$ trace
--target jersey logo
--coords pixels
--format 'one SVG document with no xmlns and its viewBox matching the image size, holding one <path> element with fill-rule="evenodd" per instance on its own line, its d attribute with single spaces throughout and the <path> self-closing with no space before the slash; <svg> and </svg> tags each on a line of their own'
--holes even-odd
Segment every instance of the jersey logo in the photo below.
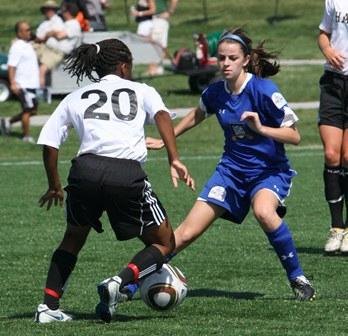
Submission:
<svg viewBox="0 0 348 336">
<path fill-rule="evenodd" d="M 245 124 L 239 123 L 232 123 L 234 124 L 230 124 L 232 133 L 232 140 L 234 141 L 246 139 L 250 140 L 254 138 L 254 134 L 251 129 L 246 126 Z"/>
<path fill-rule="evenodd" d="M 215 199 L 221 202 L 223 202 L 225 199 L 226 195 L 226 191 L 224 187 L 220 186 L 214 186 L 209 192 L 208 197 L 211 198 Z"/>
<path fill-rule="evenodd" d="M 283 106 L 287 104 L 287 102 L 281 93 L 278 92 L 274 92 L 271 98 L 273 102 L 278 109 L 282 108 Z"/>
</svg>

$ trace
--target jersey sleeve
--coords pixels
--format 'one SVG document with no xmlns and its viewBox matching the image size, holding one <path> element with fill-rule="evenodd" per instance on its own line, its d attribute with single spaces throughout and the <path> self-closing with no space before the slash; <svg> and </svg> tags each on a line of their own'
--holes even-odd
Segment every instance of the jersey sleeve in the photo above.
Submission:
<svg viewBox="0 0 348 336">
<path fill-rule="evenodd" d="M 154 124 L 155 123 L 154 118 L 156 114 L 160 111 L 165 111 L 169 113 L 171 118 L 171 119 L 175 119 L 176 115 L 174 112 L 170 112 L 170 111 L 165 105 L 161 97 L 157 91 L 152 87 L 145 85 L 144 102 L 144 109 L 146 113 L 146 123 L 150 124 Z"/>
<path fill-rule="evenodd" d="M 325 3 L 325 7 L 323 16 L 321 21 L 319 25 L 319 29 L 325 31 L 325 32 L 330 34 L 332 31 L 332 18 L 334 14 L 334 6 L 332 0 L 326 0 Z"/>
<path fill-rule="evenodd" d="M 9 50 L 7 66 L 17 67 L 20 61 L 21 57 L 21 51 L 18 43 L 14 43 Z"/>
<path fill-rule="evenodd" d="M 200 98 L 199 104 L 199 108 L 205 113 L 205 118 L 209 117 L 215 113 L 211 105 L 209 103 L 215 100 L 211 97 L 211 92 L 208 87 L 207 89 L 204 90 Z"/>
<path fill-rule="evenodd" d="M 39 140 L 38 138 L 37 144 L 50 146 L 59 149 L 60 145 L 65 141 L 68 135 L 68 130 L 72 125 L 69 117 L 67 99 L 65 98 L 58 106 L 43 127 L 40 133 Z"/>
<path fill-rule="evenodd" d="M 263 103 L 263 111 L 267 124 L 268 124 L 274 127 L 290 127 L 296 123 L 299 119 L 293 110 L 289 106 L 285 98 L 279 91 L 278 87 L 271 81 L 267 81 L 263 86 L 262 96 L 261 99 Z"/>
</svg>

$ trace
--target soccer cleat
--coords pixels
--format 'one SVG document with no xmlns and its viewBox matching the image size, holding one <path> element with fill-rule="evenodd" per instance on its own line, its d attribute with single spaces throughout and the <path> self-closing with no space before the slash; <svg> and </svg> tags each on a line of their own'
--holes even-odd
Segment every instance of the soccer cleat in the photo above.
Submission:
<svg viewBox="0 0 348 336">
<path fill-rule="evenodd" d="M 106 279 L 97 286 L 97 290 L 100 298 L 100 301 L 95 308 L 97 316 L 102 320 L 106 322 L 110 322 L 111 318 L 117 307 L 118 303 L 123 302 L 128 300 L 127 294 L 120 292 L 119 288 L 122 280 L 118 276 L 114 276 L 114 277 Z"/>
<path fill-rule="evenodd" d="M 121 292 L 127 295 L 127 300 L 132 300 L 134 296 L 138 290 L 139 288 L 139 284 L 137 283 L 130 283 L 122 288 Z"/>
<path fill-rule="evenodd" d="M 315 291 L 308 279 L 303 275 L 301 275 L 290 281 L 290 284 L 293 291 L 296 299 L 300 301 L 310 301 L 314 300 L 315 296 Z"/>
<path fill-rule="evenodd" d="M 348 228 L 346 228 L 345 230 L 344 228 L 343 237 L 341 242 L 340 251 L 343 253 L 348 253 Z"/>
<path fill-rule="evenodd" d="M 331 253 L 338 252 L 340 249 L 342 242 L 344 234 L 344 229 L 338 228 L 331 228 L 329 232 L 329 236 L 324 248 L 325 252 L 327 253 Z"/>
<path fill-rule="evenodd" d="M 73 319 L 72 316 L 65 313 L 59 309 L 55 310 L 50 310 L 46 304 L 39 304 L 39 305 L 35 314 L 35 319 L 34 317 L 35 322 L 40 323 L 64 322 L 70 321 Z"/>
</svg>

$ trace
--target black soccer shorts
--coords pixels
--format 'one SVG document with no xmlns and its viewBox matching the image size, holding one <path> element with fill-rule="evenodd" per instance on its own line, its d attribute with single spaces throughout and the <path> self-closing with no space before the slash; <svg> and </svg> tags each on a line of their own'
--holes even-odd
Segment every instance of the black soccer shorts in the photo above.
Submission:
<svg viewBox="0 0 348 336">
<path fill-rule="evenodd" d="M 151 187 L 146 175 L 139 162 L 131 160 L 110 158 L 91 154 L 86 154 L 73 159 L 68 178 L 68 185 L 65 189 L 67 193 L 66 204 L 66 210 L 67 222 L 73 225 L 88 225 L 92 227 L 98 232 L 103 232 L 100 218 L 105 210 L 118 240 L 125 240 L 140 236 L 147 228 L 160 225 L 166 219 L 166 212 Z"/>
<path fill-rule="evenodd" d="M 320 104 L 318 120 L 318 125 L 324 125 L 333 126 L 344 130 L 348 128 L 348 77 L 331 71 L 325 71 L 319 82 L 320 86 Z"/>
</svg>

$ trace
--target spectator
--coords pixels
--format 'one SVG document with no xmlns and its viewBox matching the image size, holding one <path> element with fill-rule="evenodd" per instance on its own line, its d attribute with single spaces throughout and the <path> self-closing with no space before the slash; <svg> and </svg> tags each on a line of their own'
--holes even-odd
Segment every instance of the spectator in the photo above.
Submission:
<svg viewBox="0 0 348 336">
<path fill-rule="evenodd" d="M 39 25 L 36 31 L 35 42 L 42 43 L 40 42 L 45 42 L 45 39 L 47 32 L 55 30 L 60 30 L 64 29 L 64 23 L 61 17 L 57 14 L 59 7 L 55 0 L 47 0 L 40 8 L 41 13 L 45 16 L 45 20 Z"/>
<path fill-rule="evenodd" d="M 153 15 L 156 11 L 156 7 L 155 0 L 138 0 L 136 6 L 131 6 L 131 14 L 135 19 L 135 20 L 138 24 L 136 33 L 141 36 L 150 37 L 152 32 L 153 26 Z"/>
<path fill-rule="evenodd" d="M 78 9 L 76 5 L 71 3 L 66 3 L 62 5 L 61 10 L 64 21 L 64 28 L 61 30 L 52 30 L 46 33 L 44 40 L 47 41 L 36 50 L 37 52 L 40 64 L 40 86 L 44 88 L 45 87 L 47 71 L 51 70 L 61 63 L 66 55 L 70 54 L 72 50 L 79 46 L 81 42 L 81 30 L 78 21 L 75 19 Z"/>
<path fill-rule="evenodd" d="M 344 221 L 343 214 L 344 201 L 348 209 L 348 150 L 347 146 L 348 128 L 348 26 L 348 2 L 344 0 L 326 0 L 323 18 L 319 26 L 320 30 L 318 40 L 319 47 L 327 61 L 324 67 L 325 71 L 320 80 L 320 87 L 319 130 L 324 149 L 325 164 L 323 173 L 325 190 L 325 197 L 329 205 L 331 220 L 329 236 L 324 249 L 326 253 L 334 253 L 339 251 L 344 253 L 348 253 L 348 214 Z"/>
<path fill-rule="evenodd" d="M 156 14 L 153 20 L 153 27 L 151 36 L 152 40 L 163 48 L 162 59 L 161 63 L 168 56 L 168 52 L 167 48 L 168 44 L 168 36 L 170 25 L 169 21 L 172 14 L 175 12 L 178 0 L 156 0 Z M 148 74 L 150 76 L 163 74 L 164 70 L 162 64 L 150 64 L 148 70 Z"/>
<path fill-rule="evenodd" d="M 31 28 L 27 21 L 18 21 L 15 25 L 16 38 L 10 48 L 8 59 L 8 73 L 10 86 L 12 93 L 18 97 L 22 110 L 19 114 L 7 119 L 1 119 L 1 133 L 5 134 L 9 134 L 10 126 L 13 122 L 22 121 L 23 142 L 34 143 L 34 139 L 29 135 L 30 116 L 36 113 L 38 104 L 36 94 L 36 90 L 39 86 L 39 70 L 38 61 L 34 50 L 30 42 L 31 38 Z"/>
<path fill-rule="evenodd" d="M 107 29 L 107 25 L 106 25 L 104 9 L 107 8 L 108 4 L 107 1 L 97 0 L 85 0 L 85 5 L 87 9 L 88 13 L 88 18 L 90 25 L 90 29 L 94 31 L 106 31 Z"/>
</svg>

